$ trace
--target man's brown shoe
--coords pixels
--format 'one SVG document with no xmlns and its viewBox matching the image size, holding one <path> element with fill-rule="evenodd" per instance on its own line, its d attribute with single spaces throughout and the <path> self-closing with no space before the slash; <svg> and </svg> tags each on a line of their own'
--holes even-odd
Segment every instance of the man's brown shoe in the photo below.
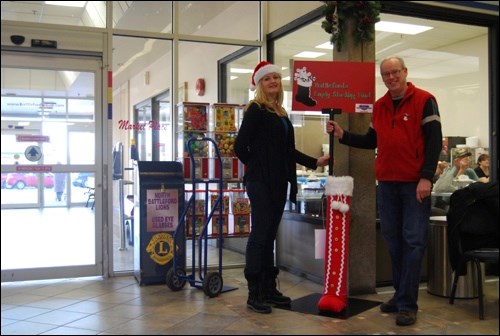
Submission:
<svg viewBox="0 0 500 336">
<path fill-rule="evenodd" d="M 413 325 L 416 321 L 416 312 L 414 311 L 400 311 L 397 315 L 396 320 L 396 324 L 400 326 L 408 326 Z"/>
<path fill-rule="evenodd" d="M 389 313 L 398 312 L 398 309 L 395 301 L 393 298 L 388 301 L 381 304 L 380 307 L 380 311 L 381 311 L 385 313 Z"/>
</svg>

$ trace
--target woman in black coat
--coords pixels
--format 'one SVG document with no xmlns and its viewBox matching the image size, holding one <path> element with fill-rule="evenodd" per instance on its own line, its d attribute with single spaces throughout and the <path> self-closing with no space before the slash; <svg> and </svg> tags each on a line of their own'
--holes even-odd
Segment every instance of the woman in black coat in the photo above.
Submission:
<svg viewBox="0 0 500 336">
<path fill-rule="evenodd" d="M 249 294 L 247 304 L 250 309 L 260 313 L 268 313 L 272 311 L 270 304 L 289 305 L 292 299 L 283 295 L 276 289 L 276 280 L 279 270 L 274 264 L 274 243 L 287 198 L 288 183 L 290 186 L 289 200 L 295 203 L 297 190 L 296 163 L 312 169 L 328 164 L 329 155 L 315 159 L 295 149 L 295 143 L 293 126 L 288 117 L 287 113 L 283 107 L 283 89 L 281 81 L 281 70 L 278 66 L 262 60 L 256 67 L 252 77 L 252 89 L 256 91 L 255 97 L 246 107 L 242 123 L 235 142 L 235 151 L 237 156 L 247 167 L 244 181 L 251 206 L 251 218 L 252 226 L 246 249 L 246 263 L 244 273 L 248 283 Z"/>
</svg>

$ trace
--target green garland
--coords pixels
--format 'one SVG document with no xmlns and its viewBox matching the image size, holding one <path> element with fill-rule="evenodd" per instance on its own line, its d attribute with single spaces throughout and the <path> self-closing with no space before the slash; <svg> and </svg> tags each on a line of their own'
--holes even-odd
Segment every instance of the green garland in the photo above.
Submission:
<svg viewBox="0 0 500 336">
<path fill-rule="evenodd" d="M 380 1 L 321 1 L 326 4 L 323 12 L 325 19 L 322 23 L 322 28 L 331 36 L 330 40 L 336 49 L 340 52 L 345 41 L 346 37 L 344 33 L 345 23 L 350 18 L 354 19 L 355 28 L 353 36 L 355 44 L 357 45 L 363 42 L 369 42 L 374 41 L 375 35 L 375 23 L 379 21 L 380 10 L 381 6 Z"/>
</svg>

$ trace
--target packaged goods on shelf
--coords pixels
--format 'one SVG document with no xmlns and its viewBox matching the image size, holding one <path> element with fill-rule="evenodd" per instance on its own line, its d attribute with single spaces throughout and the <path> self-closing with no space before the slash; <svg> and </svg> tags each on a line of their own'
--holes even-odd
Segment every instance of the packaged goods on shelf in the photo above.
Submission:
<svg viewBox="0 0 500 336">
<path fill-rule="evenodd" d="M 212 217 L 211 221 L 212 227 L 212 235 L 219 234 L 219 219 L 220 215 L 216 214 L 215 213 Z M 222 234 L 224 235 L 228 235 L 228 215 L 223 213 L 222 218 Z"/>
<path fill-rule="evenodd" d="M 227 195 L 223 195 L 222 200 L 222 208 L 223 214 L 226 214 L 226 216 L 229 212 L 229 196 Z M 211 201 L 212 209 L 215 205 L 215 203 L 218 197 L 218 195 L 214 193 L 212 193 L 210 197 L 211 197 Z M 218 214 L 220 208 L 218 207 L 216 207 L 214 211 L 215 214 Z"/>
<path fill-rule="evenodd" d="M 233 217 L 234 223 L 234 234 L 237 235 L 242 235 L 249 234 L 250 232 L 250 215 L 248 214 L 234 214 L 234 219 Z"/>
<path fill-rule="evenodd" d="M 232 204 L 232 213 L 235 215 L 246 215 L 250 214 L 250 203 L 248 198 L 242 197 L 238 197 L 233 199 Z"/>
<path fill-rule="evenodd" d="M 199 236 L 203 227 L 204 223 L 205 217 L 202 213 L 202 215 L 195 215 L 194 222 L 194 226 L 193 223 L 193 218 L 189 213 L 186 217 L 186 234 L 187 238 L 191 238 L 193 235 L 192 229 L 195 228 L 195 236 Z"/>
</svg>

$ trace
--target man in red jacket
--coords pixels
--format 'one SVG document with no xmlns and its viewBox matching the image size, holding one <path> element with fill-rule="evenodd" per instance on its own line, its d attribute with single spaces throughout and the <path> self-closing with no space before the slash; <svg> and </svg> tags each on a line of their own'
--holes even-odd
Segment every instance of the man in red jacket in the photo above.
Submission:
<svg viewBox="0 0 500 336">
<path fill-rule="evenodd" d="M 442 145 L 442 135 L 439 111 L 435 97 L 430 93 L 418 88 L 407 80 L 408 70 L 402 57 L 392 56 L 383 60 L 380 65 L 381 77 L 389 91 L 375 102 L 371 125 L 365 135 L 345 131 L 334 121 L 328 121 L 326 129 L 340 139 L 340 143 L 359 148 L 372 149 L 378 148 L 375 164 L 375 174 L 378 182 L 377 193 L 378 208 L 381 221 L 381 232 L 388 247 L 392 263 L 392 275 L 395 294 L 391 299 L 380 306 L 381 311 L 387 313 L 397 312 L 396 324 L 404 326 L 415 324 L 418 307 L 417 303 L 422 261 L 427 243 L 427 235 L 431 205 L 430 197 L 433 177 L 435 173 Z"/>
</svg>

